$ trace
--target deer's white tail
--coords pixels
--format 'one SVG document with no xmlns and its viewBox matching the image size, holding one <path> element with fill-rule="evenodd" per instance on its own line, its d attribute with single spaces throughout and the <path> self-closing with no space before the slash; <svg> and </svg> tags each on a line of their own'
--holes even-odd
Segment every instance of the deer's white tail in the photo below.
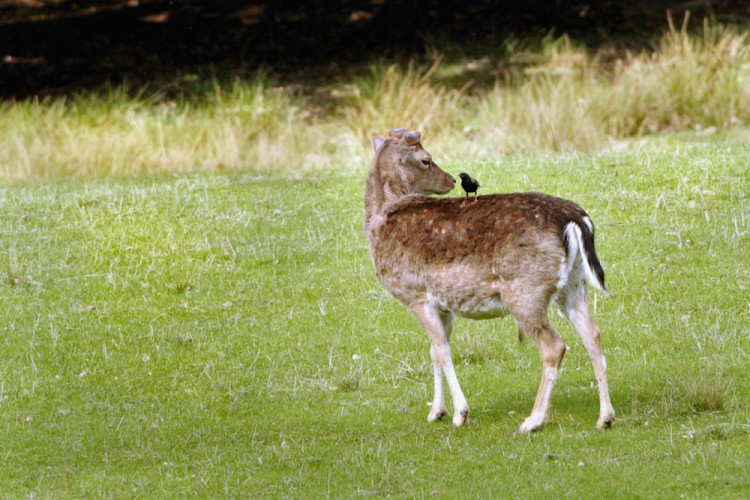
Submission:
<svg viewBox="0 0 750 500">
<path fill-rule="evenodd" d="M 605 285 L 604 272 L 595 252 L 594 243 L 594 227 L 589 217 L 583 217 L 580 222 L 573 221 L 568 223 L 565 227 L 564 232 L 564 240 L 568 254 L 567 263 L 567 269 L 570 270 L 574 264 L 576 256 L 580 253 L 583 268 L 588 282 L 607 295 L 608 291 Z"/>
</svg>

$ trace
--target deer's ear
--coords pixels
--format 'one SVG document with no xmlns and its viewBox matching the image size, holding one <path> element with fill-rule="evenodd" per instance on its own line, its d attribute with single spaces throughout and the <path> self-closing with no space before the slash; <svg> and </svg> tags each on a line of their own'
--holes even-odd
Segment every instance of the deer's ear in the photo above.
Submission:
<svg viewBox="0 0 750 500">
<path fill-rule="evenodd" d="M 376 136 L 372 139 L 373 148 L 374 152 L 377 152 L 383 145 L 385 141 L 384 137 Z"/>
</svg>

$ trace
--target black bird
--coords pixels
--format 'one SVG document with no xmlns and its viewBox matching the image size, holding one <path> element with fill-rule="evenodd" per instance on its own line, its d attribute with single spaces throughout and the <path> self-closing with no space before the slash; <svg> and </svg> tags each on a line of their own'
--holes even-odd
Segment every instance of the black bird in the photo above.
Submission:
<svg viewBox="0 0 750 500">
<path fill-rule="evenodd" d="M 460 173 L 459 176 L 461 179 L 461 185 L 463 189 L 466 193 L 466 198 L 461 205 L 461 207 L 465 206 L 466 202 L 468 201 L 468 197 L 470 193 L 475 193 L 475 204 L 477 200 L 477 192 L 480 185 L 478 181 L 472 178 L 466 173 Z"/>
</svg>

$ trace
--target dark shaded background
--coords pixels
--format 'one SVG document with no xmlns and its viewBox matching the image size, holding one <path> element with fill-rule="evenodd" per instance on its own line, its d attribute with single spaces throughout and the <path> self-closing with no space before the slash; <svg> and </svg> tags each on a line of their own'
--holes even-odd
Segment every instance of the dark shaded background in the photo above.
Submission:
<svg viewBox="0 0 750 500">
<path fill-rule="evenodd" d="M 0 99 L 63 94 L 113 83 L 128 82 L 132 87 L 171 88 L 179 90 L 186 77 L 250 75 L 263 68 L 281 80 L 323 81 L 379 58 L 393 59 L 420 58 L 429 47 L 453 46 L 472 56 L 494 51 L 507 36 L 523 37 L 566 32 L 592 46 L 607 44 L 629 48 L 645 47 L 664 32 L 668 10 L 679 24 L 686 9 L 691 11 L 693 20 L 709 17 L 721 23 L 743 25 L 750 17 L 750 2 L 739 0 L 636 0 L 619 2 L 603 0 L 517 0 L 510 1 L 407 0 L 211 1 L 165 0 L 0 0 Z"/>
</svg>

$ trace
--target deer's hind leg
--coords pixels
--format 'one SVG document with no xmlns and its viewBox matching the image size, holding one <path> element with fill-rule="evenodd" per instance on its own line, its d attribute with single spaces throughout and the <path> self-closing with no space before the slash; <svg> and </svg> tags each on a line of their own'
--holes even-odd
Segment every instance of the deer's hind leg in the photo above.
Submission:
<svg viewBox="0 0 750 500">
<path fill-rule="evenodd" d="M 517 319 L 519 329 L 525 332 L 533 340 L 540 350 L 543 366 L 540 384 L 531 414 L 524 421 L 517 430 L 518 433 L 527 433 L 541 429 L 547 420 L 551 401 L 552 392 L 558 377 L 561 364 L 566 351 L 566 347 L 559 335 L 548 321 L 547 308 L 551 298 L 550 293 L 543 291 L 536 293 L 524 294 L 523 300 L 516 301 L 512 300 L 506 302 L 510 311 Z"/>
<path fill-rule="evenodd" d="M 610 400 L 606 371 L 606 362 L 601 350 L 600 341 L 600 332 L 593 320 L 588 307 L 586 283 L 582 284 L 569 290 L 558 297 L 558 301 L 563 311 L 575 329 L 579 334 L 589 354 L 597 381 L 600 403 L 600 410 L 597 428 L 605 429 L 611 426 L 615 418 L 615 413 Z"/>
<path fill-rule="evenodd" d="M 434 396 L 431 410 L 427 418 L 429 423 L 440 419 L 446 414 L 446 408 L 443 389 L 443 376 L 446 380 L 452 397 L 454 413 L 453 422 L 455 426 L 462 426 L 468 419 L 469 409 L 467 401 L 460 387 L 453 365 L 449 341 L 453 323 L 453 313 L 439 311 L 433 304 L 425 303 L 412 306 L 412 310 L 426 331 L 431 343 L 430 353 L 433 362 L 434 380 Z"/>
</svg>

